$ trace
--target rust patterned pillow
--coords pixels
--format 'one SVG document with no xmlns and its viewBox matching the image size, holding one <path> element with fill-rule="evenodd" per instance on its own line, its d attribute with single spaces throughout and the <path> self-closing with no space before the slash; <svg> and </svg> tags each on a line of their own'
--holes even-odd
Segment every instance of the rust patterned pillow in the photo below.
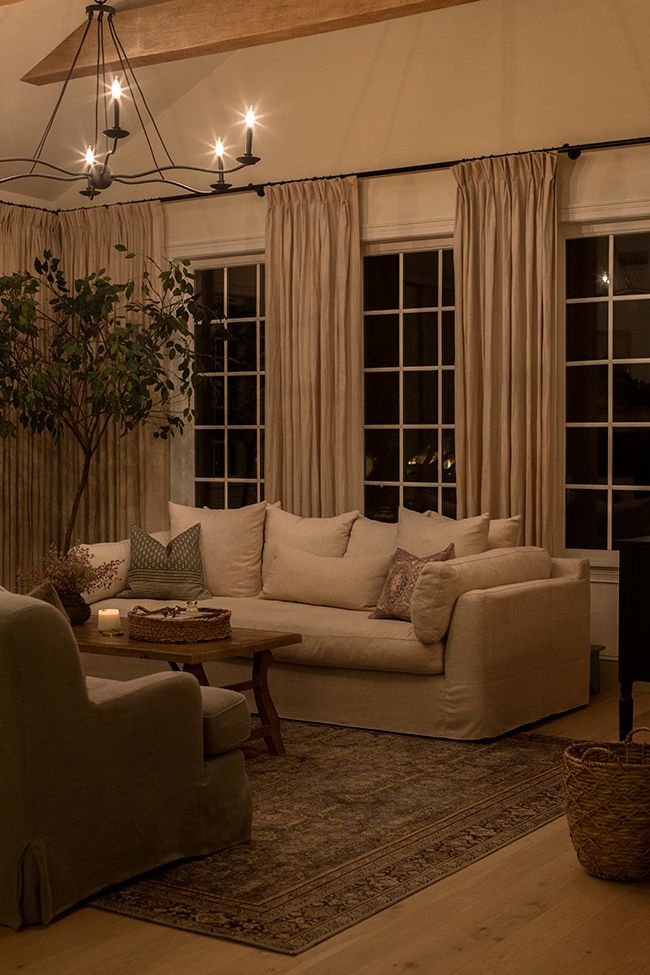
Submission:
<svg viewBox="0 0 650 975">
<path fill-rule="evenodd" d="M 454 544 L 450 543 L 445 549 L 431 556 L 419 557 L 399 548 L 395 551 L 382 592 L 378 600 L 376 609 L 368 618 L 387 618 L 411 621 L 410 602 L 421 571 L 427 563 L 439 561 L 446 561 L 454 558 Z"/>
</svg>

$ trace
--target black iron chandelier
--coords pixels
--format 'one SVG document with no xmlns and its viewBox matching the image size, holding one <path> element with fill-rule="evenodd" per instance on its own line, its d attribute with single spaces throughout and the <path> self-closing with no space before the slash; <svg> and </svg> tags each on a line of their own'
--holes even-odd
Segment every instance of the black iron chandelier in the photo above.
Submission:
<svg viewBox="0 0 650 975">
<path fill-rule="evenodd" d="M 32 157 L 0 158 L 0 163 L 24 163 L 29 167 L 23 172 L 0 178 L 0 183 L 31 178 L 43 178 L 60 182 L 82 181 L 85 185 L 79 192 L 91 200 L 114 183 L 133 185 L 158 182 L 177 187 L 192 195 L 208 195 L 229 190 L 232 184 L 226 181 L 226 175 L 257 163 L 261 157 L 253 155 L 252 145 L 255 114 L 251 106 L 245 116 L 246 132 L 244 153 L 236 158 L 237 165 L 226 168 L 224 162 L 225 147 L 220 137 L 215 144 L 216 167 L 209 168 L 175 163 L 161 134 L 115 27 L 116 9 L 102 0 L 86 6 L 87 22 L 80 43 L 63 83 L 38 145 Z M 43 158 L 45 146 L 80 55 L 94 23 L 96 38 L 96 54 L 94 120 L 94 142 L 87 147 L 78 171 L 51 164 Z M 122 125 L 120 107 L 124 94 L 129 97 L 142 129 L 153 164 L 152 168 L 136 173 L 114 172 L 112 168 L 119 143 L 130 134 Z M 114 76 L 109 85 L 105 60 L 105 24 L 112 40 L 123 77 Z M 192 186 L 179 177 L 185 172 L 207 174 L 217 179 L 206 190 Z M 153 139 L 146 129 L 150 122 L 153 132 Z M 164 163 L 158 162 L 161 151 Z"/>
</svg>

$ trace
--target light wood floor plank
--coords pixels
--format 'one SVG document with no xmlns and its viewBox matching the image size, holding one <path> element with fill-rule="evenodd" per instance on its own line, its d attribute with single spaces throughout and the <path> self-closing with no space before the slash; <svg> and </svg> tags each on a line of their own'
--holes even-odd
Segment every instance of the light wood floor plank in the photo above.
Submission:
<svg viewBox="0 0 650 975">
<path fill-rule="evenodd" d="M 650 969 L 650 884 L 616 884 L 589 877 L 578 864 L 564 817 L 295 958 L 159 926 L 88 908 L 77 909 L 46 928 L 13 932 L 0 927 L 0 975 L 176 975 L 187 972 L 193 975 L 391 975 L 418 972 L 434 975 L 553 975 L 565 971 L 577 975 L 625 975 Z M 593 698 L 589 707 L 535 726 L 537 732 L 577 738 L 615 740 L 618 726 L 617 690 L 607 690 Z M 635 725 L 650 725 L 650 693 L 635 693 Z"/>
</svg>

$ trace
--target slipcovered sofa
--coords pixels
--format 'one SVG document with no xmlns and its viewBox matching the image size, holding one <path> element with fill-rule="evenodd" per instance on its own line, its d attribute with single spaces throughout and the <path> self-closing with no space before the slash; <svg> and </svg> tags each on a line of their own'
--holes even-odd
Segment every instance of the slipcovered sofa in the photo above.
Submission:
<svg viewBox="0 0 650 975">
<path fill-rule="evenodd" d="M 59 610 L 43 601 L 2 591 L 0 602 L 0 924 L 16 928 L 24 924 L 43 923 L 102 888 L 180 858 L 212 853 L 250 838 L 251 798 L 240 745 L 246 740 L 251 724 L 244 696 L 221 688 L 201 688 L 191 675 L 169 671 L 126 682 L 84 677 L 79 652 L 69 623 Z"/>
<path fill-rule="evenodd" d="M 199 604 L 231 609 L 233 626 L 298 631 L 303 643 L 276 650 L 269 684 L 280 717 L 456 739 L 485 739 L 589 702 L 589 578 L 587 561 L 551 557 L 541 548 L 518 546 L 519 518 L 492 520 L 486 515 L 461 521 L 401 510 L 398 524 L 379 524 L 350 511 L 334 518 L 300 518 L 264 502 L 228 512 L 170 504 L 170 534 L 157 536 L 161 544 L 199 523 L 206 586 L 212 596 Z M 411 620 L 371 618 L 397 548 L 422 558 L 452 543 L 456 557 L 448 561 L 433 561 L 423 566 L 410 600 Z M 174 605 L 174 598 L 152 599 L 129 590 L 130 546 L 126 540 L 90 546 L 94 561 L 121 558 L 121 574 L 112 591 L 96 593 L 93 609 L 118 606 L 124 616 L 134 606 Z M 87 673 L 107 675 L 146 673 L 157 666 L 146 661 L 87 656 Z M 237 659 L 205 666 L 209 680 L 216 684 L 234 683 L 249 676 L 251 661 Z"/>
</svg>

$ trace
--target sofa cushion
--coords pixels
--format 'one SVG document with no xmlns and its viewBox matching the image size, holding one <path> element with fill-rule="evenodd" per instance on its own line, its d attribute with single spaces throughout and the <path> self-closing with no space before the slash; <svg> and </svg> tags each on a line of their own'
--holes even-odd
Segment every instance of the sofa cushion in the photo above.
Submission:
<svg viewBox="0 0 650 975">
<path fill-rule="evenodd" d="M 443 673 L 443 649 L 441 644 L 425 645 L 416 637 L 412 623 L 394 620 L 368 619 L 367 612 L 250 597 L 213 597 L 203 605 L 230 609 L 232 626 L 296 632 L 302 635 L 302 643 L 272 650 L 274 659 L 318 668 L 327 667 L 367 671 L 383 671 L 413 674 L 435 675 Z M 133 601 L 125 607 L 127 611 L 139 603 L 148 609 L 161 605 L 155 600 Z M 319 670 L 314 669 L 314 682 L 328 679 Z M 210 680 L 211 666 L 208 662 L 205 668 Z M 273 672 L 270 681 L 272 690 Z"/>
<path fill-rule="evenodd" d="M 463 593 L 533 580 L 551 578 L 552 563 L 548 552 L 540 548 L 527 547 L 492 550 L 451 561 L 429 563 L 422 570 L 411 601 L 411 616 L 415 634 L 422 642 L 434 644 L 443 639 L 447 633 L 456 602 Z"/>
<path fill-rule="evenodd" d="M 202 704 L 202 715 L 204 754 L 209 755 L 224 753 L 238 747 L 246 741 L 250 733 L 250 714 L 246 698 L 238 692 L 219 687 L 201 686 Z"/>
<path fill-rule="evenodd" d="M 292 601 L 322 606 L 332 606 L 360 610 L 374 607 L 382 590 L 391 559 L 389 555 L 350 559 L 328 556 L 315 555 L 287 545 L 276 544 L 275 555 L 265 579 L 262 598 Z"/>
<path fill-rule="evenodd" d="M 488 550 L 492 549 L 510 547 L 516 547 L 520 545 L 521 527 L 521 515 L 517 515 L 509 518 L 497 519 L 491 519 L 489 527 L 487 544 Z"/>
<path fill-rule="evenodd" d="M 175 535 L 197 522 L 201 527 L 201 543 L 206 585 L 212 595 L 250 596 L 259 593 L 261 586 L 261 564 L 266 501 L 234 509 L 219 509 L 195 508 L 169 502 L 171 534 Z"/>
<path fill-rule="evenodd" d="M 486 551 L 489 525 L 489 514 L 484 514 L 476 517 L 456 521 L 433 513 L 426 515 L 400 507 L 399 514 L 397 546 L 417 556 L 424 556 L 444 550 L 450 543 L 454 542 L 456 558 Z"/>
<path fill-rule="evenodd" d="M 360 515 L 354 522 L 351 529 L 348 546 L 344 556 L 352 558 L 385 555 L 391 556 L 396 552 L 398 527 L 397 522 L 393 523 L 381 522 L 370 519 Z"/>
<path fill-rule="evenodd" d="M 376 611 L 372 614 L 372 618 L 390 618 L 411 621 L 410 602 L 422 568 L 431 561 L 444 561 L 454 558 L 454 544 L 450 543 L 442 552 L 420 558 L 398 548 L 392 559 L 384 585 L 378 600 Z"/>
<path fill-rule="evenodd" d="M 266 512 L 263 566 L 263 578 L 265 582 L 277 545 L 284 544 L 315 555 L 341 557 L 346 554 L 351 528 L 359 513 L 355 510 L 336 516 L 327 518 L 313 517 L 301 517 L 288 512 L 277 506 L 269 505 Z"/>
<path fill-rule="evenodd" d="M 126 590 L 118 595 L 122 598 L 145 598 L 189 600 L 210 597 L 205 585 L 200 545 L 200 525 L 196 524 L 172 538 L 166 545 L 136 526 L 131 530 L 131 557 Z"/>
</svg>

